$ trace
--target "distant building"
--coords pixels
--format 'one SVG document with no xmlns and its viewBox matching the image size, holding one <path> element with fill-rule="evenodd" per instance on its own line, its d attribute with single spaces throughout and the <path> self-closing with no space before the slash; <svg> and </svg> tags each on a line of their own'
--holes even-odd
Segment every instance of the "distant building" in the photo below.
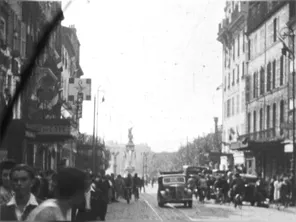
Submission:
<svg viewBox="0 0 296 222">
<path fill-rule="evenodd" d="M 229 164 L 231 166 L 238 164 L 245 164 L 244 153 L 239 151 L 232 150 L 232 147 L 236 147 L 239 143 L 238 139 L 239 135 L 245 134 L 245 118 L 246 114 L 245 109 L 245 86 L 246 64 L 247 39 L 245 34 L 248 9 L 248 2 L 238 1 L 227 1 L 224 11 L 225 11 L 225 17 L 219 25 L 218 35 L 218 39 L 223 45 L 223 110 L 222 123 L 223 127 L 222 138 L 222 155 L 220 159 L 220 169 L 228 169 Z"/>
<path fill-rule="evenodd" d="M 125 166 L 125 162 L 124 153 L 126 148 L 126 144 L 119 144 L 115 142 L 111 141 L 108 141 L 104 144 L 106 145 L 106 149 L 110 151 L 111 153 L 110 168 L 105 172 L 108 174 L 112 174 L 110 173 L 125 175 L 125 170 L 124 172 Z M 143 168 L 146 165 L 143 160 L 144 160 L 143 154 L 146 152 L 147 153 L 152 153 L 151 148 L 146 144 L 135 144 L 135 160 L 135 173 L 138 173 L 139 176 L 143 176 Z M 145 171 L 146 173 L 146 168 Z"/>
</svg>

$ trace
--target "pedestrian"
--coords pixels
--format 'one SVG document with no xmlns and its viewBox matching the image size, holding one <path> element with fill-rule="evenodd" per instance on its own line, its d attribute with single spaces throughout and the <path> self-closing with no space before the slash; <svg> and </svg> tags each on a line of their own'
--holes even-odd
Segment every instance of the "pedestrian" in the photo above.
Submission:
<svg viewBox="0 0 296 222">
<path fill-rule="evenodd" d="M 82 171 L 78 169 L 70 167 L 60 168 L 56 176 L 55 198 L 46 200 L 33 210 L 28 217 L 27 221 L 76 221 L 76 212 L 72 211 L 73 208 L 77 208 L 82 204 L 84 200 L 84 196 L 86 187 L 85 186 L 86 174 Z"/>
<path fill-rule="evenodd" d="M 276 180 L 276 176 L 274 175 L 271 179 L 269 185 L 269 197 L 270 203 L 273 203 L 274 201 L 274 183 Z"/>
<path fill-rule="evenodd" d="M 277 176 L 276 180 L 274 182 L 274 201 L 277 206 L 278 210 L 279 209 L 280 199 L 280 192 L 282 183 L 280 177 L 281 176 Z"/>
<path fill-rule="evenodd" d="M 124 197 L 123 192 L 124 186 L 123 181 L 121 175 L 118 175 L 115 181 L 116 196 L 116 200 L 118 200 L 119 197 Z"/>
<path fill-rule="evenodd" d="M 98 213 L 99 203 L 99 198 L 98 193 L 95 186 L 92 182 L 92 175 L 88 172 L 86 172 L 86 179 L 85 184 L 87 188 L 85 192 L 85 198 L 82 204 L 78 207 L 72 209 L 77 213 L 76 217 L 76 221 L 95 221 L 99 215 Z"/>
<path fill-rule="evenodd" d="M 2 183 L 0 187 L 0 205 L 6 204 L 9 201 L 13 195 L 10 178 L 10 173 L 11 169 L 15 167 L 16 165 L 15 161 L 11 160 L 6 160 L 2 162 L 1 162 L 0 166 L 1 180 Z"/>
<path fill-rule="evenodd" d="M 114 202 L 118 202 L 116 199 L 116 193 L 115 180 L 115 176 L 112 172 L 110 179 L 110 180 L 112 183 L 112 188 L 111 186 L 112 192 L 112 196 L 111 201 Z"/>
<path fill-rule="evenodd" d="M 96 185 L 99 193 L 99 210 L 98 214 L 101 221 L 105 221 L 105 219 L 107 212 L 109 200 L 108 192 L 110 187 L 110 185 L 106 177 L 105 176 L 105 172 L 103 171 L 101 171 L 101 173 Z"/>
<path fill-rule="evenodd" d="M 34 170 L 29 166 L 25 164 L 19 164 L 14 167 L 10 172 L 10 176 L 12 187 L 14 194 L 9 201 L 5 204 L 1 206 L 0 215 L 0 221 L 21 221 L 26 220 L 27 216 L 42 202 L 39 200 L 31 193 L 31 187 L 33 186 L 35 175 Z"/>
<path fill-rule="evenodd" d="M 291 191 L 290 186 L 288 179 L 289 178 L 284 178 L 280 188 L 280 196 L 281 202 L 285 208 L 289 206 L 290 195 Z"/>
</svg>

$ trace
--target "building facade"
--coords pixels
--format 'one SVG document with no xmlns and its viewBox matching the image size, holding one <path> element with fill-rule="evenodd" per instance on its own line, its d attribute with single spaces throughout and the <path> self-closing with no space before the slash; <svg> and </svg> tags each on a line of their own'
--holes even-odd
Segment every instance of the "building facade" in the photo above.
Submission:
<svg viewBox="0 0 296 222">
<path fill-rule="evenodd" d="M 8 151 L 4 156 L 9 158 L 13 158 L 18 162 L 26 163 L 36 168 L 45 170 L 50 169 L 55 169 L 60 165 L 75 165 L 76 142 L 79 126 L 79 114 L 81 117 L 81 112 L 77 112 L 79 105 L 75 102 L 69 102 L 67 94 L 68 90 L 67 85 L 69 77 L 73 77 L 78 78 L 83 75 L 79 62 L 80 57 L 79 52 L 80 44 L 74 27 L 63 27 L 60 23 L 51 34 L 49 42 L 41 56 L 37 59 L 32 75 L 26 88 L 22 93 L 21 97 L 15 107 L 12 120 L 1 148 L 3 152 Z M 20 1 L 0 1 L 0 8 L 1 12 L 0 17 L 1 26 L 0 27 L 1 50 L 0 55 L 1 66 L 0 79 L 1 96 L 0 101 L 2 110 L 4 110 L 20 79 L 20 74 L 25 68 L 34 52 L 36 45 L 40 39 L 46 26 L 61 10 L 61 2 L 56 1 L 52 2 Z"/>
<path fill-rule="evenodd" d="M 227 169 L 236 165 L 245 164 L 244 153 L 240 151 L 235 151 L 230 147 L 237 146 L 239 135 L 245 134 L 246 129 L 245 126 L 245 86 L 246 64 L 246 60 L 247 42 L 245 37 L 248 8 L 248 2 L 238 1 L 227 1 L 224 11 L 225 11 L 225 17 L 219 25 L 218 35 L 218 39 L 223 45 L 223 104 L 223 111 L 222 123 L 223 127 L 222 140 L 222 155 L 220 158 L 220 169 Z"/>
<path fill-rule="evenodd" d="M 246 92 L 247 134 L 240 138 L 245 141 L 245 150 L 248 151 L 247 170 L 268 179 L 275 175 L 289 174 L 290 170 L 290 165 L 291 153 L 285 152 L 283 141 L 289 138 L 289 130 L 282 127 L 288 120 L 290 80 L 291 80 L 291 73 L 289 69 L 289 60 L 286 56 L 282 54 L 283 43 L 279 37 L 280 32 L 286 27 L 290 19 L 290 2 L 274 1 L 272 2 L 254 2 L 250 3 L 247 26 L 248 46 L 248 73 L 246 87 Z"/>
</svg>

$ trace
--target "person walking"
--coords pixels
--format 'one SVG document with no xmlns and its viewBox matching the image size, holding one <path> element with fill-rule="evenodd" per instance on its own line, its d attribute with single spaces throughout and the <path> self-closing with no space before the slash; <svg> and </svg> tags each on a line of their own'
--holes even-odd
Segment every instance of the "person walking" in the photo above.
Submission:
<svg viewBox="0 0 296 222">
<path fill-rule="evenodd" d="M 102 171 L 99 179 L 97 182 L 97 187 L 99 194 L 99 199 L 98 203 L 99 207 L 99 217 L 101 221 L 105 221 L 105 219 L 107 212 L 109 200 L 108 192 L 110 188 L 110 185 L 106 177 L 104 176 L 105 172 L 103 171 Z"/>
</svg>

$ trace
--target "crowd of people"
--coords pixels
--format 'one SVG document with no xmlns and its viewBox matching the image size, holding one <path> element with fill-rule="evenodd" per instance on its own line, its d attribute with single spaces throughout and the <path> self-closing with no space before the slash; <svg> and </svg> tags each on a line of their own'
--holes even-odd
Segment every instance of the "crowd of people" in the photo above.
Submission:
<svg viewBox="0 0 296 222">
<path fill-rule="evenodd" d="M 65 167 L 60 169 L 56 172 L 52 170 L 44 172 L 37 172 L 31 167 L 25 164 L 17 164 L 12 160 L 4 160 L 0 165 L 1 178 L 0 195 L 0 220 L 3 221 L 67 221 L 85 221 L 94 220 L 105 221 L 108 205 L 113 202 L 117 202 L 120 197 L 125 198 L 125 187 L 130 186 L 135 190 L 143 187 L 142 180 L 135 174 L 133 178 L 130 174 L 125 178 L 119 175 L 115 178 L 113 174 L 109 175 L 105 175 L 105 171 L 101 171 L 99 174 L 95 175 L 88 171 L 82 171 L 76 168 L 70 167 Z"/>
<path fill-rule="evenodd" d="M 211 199 L 212 198 L 216 199 L 216 202 L 223 203 L 229 202 L 233 202 L 236 207 L 238 205 L 236 197 L 240 197 L 242 202 L 245 198 L 251 202 L 257 203 L 257 206 L 267 206 L 271 203 L 275 204 L 278 208 L 281 206 L 287 207 L 293 202 L 291 201 L 292 195 L 292 177 L 289 177 L 286 175 L 274 177 L 269 181 L 264 180 L 261 178 L 254 178 L 257 180 L 253 183 L 249 181 L 245 178 L 241 177 L 241 172 L 230 172 L 230 171 L 215 177 L 211 174 L 201 173 L 197 180 L 191 179 L 190 181 L 192 189 L 197 189 L 196 196 L 200 202 L 204 202 L 205 198 Z M 247 187 L 252 187 L 248 190 L 252 192 L 247 192 Z"/>
</svg>

